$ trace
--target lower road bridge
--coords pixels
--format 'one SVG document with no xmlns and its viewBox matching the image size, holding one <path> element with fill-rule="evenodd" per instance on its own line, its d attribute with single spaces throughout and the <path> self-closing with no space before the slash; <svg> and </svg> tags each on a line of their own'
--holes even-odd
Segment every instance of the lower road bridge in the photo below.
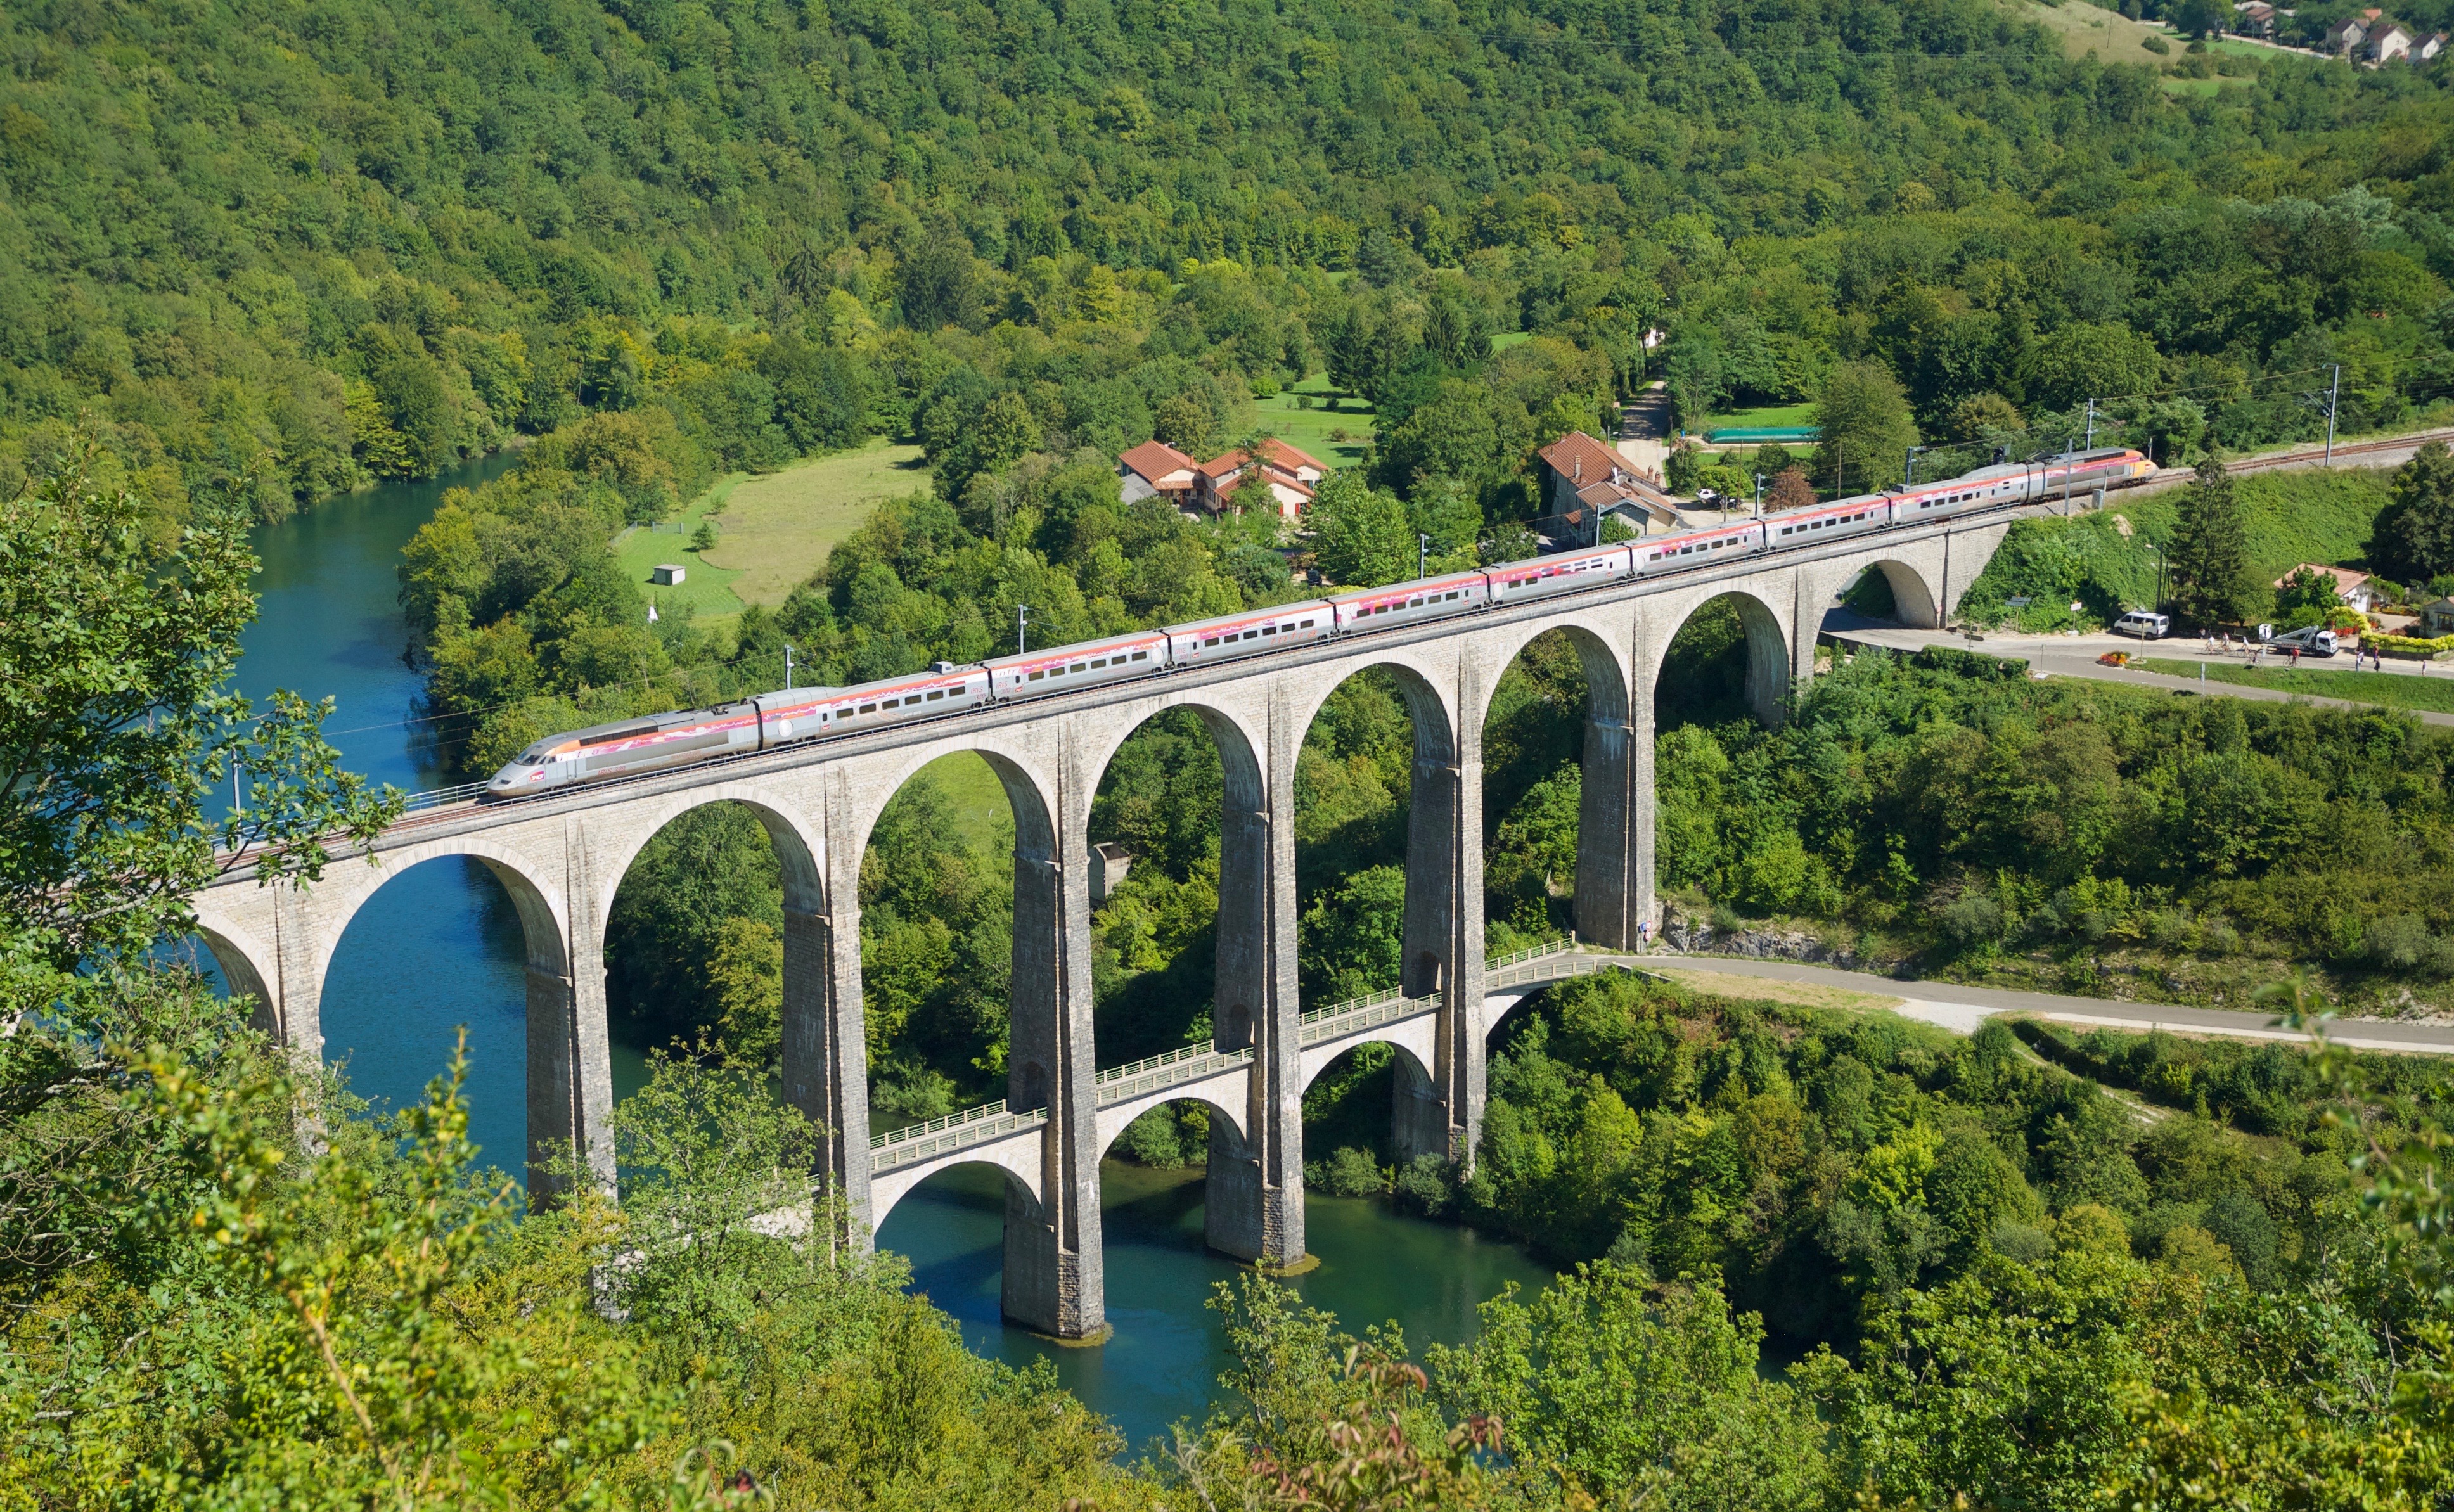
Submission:
<svg viewBox="0 0 2454 1512">
<path fill-rule="evenodd" d="M 1223 1046 L 1214 1039 L 1100 1072 L 1095 1078 L 1096 1141 L 1102 1156 L 1140 1116 L 1172 1101 L 1197 1100 L 1210 1108 L 1213 1135 L 1209 1157 L 1208 1237 L 1214 1248 L 1246 1257 L 1257 1250 L 1266 1216 L 1236 1196 L 1257 1196 L 1257 1182 L 1239 1179 L 1239 1168 L 1253 1163 L 1245 1132 L 1257 1096 L 1252 1045 Z M 1028 1274 L 1028 1227 L 1037 1222 L 1044 1177 L 1052 1159 L 1050 1108 L 1015 1109 L 1001 1099 L 870 1139 L 869 1220 L 875 1226 L 909 1192 L 932 1176 L 962 1163 L 993 1166 L 1009 1179 L 1008 1271 Z M 1400 1076 L 1392 1132 L 1400 1155 L 1447 1154 L 1445 1120 L 1432 1121 L 1414 1111 L 1430 1103 L 1430 1067 L 1438 1063 L 1442 998 L 1393 989 L 1300 1015 L 1296 1096 L 1344 1052 L 1374 1041 L 1395 1048 Z M 1580 945 L 1573 937 L 1487 960 L 1483 998 L 1468 1036 L 1479 1055 L 1492 1030 L 1520 1000 L 1559 981 L 1635 965 L 1633 955 Z M 1013 1280 L 1008 1280 L 1007 1310 L 1021 1316 Z"/>
<path fill-rule="evenodd" d="M 2007 511 L 1804 541 L 1777 554 L 1703 554 L 1693 566 L 1381 629 L 1097 687 L 1016 700 L 503 803 L 435 801 L 376 839 L 371 858 L 337 860 L 312 888 L 260 887 L 239 867 L 193 897 L 200 937 L 263 1028 L 303 1060 L 322 1058 L 321 998 L 350 919 L 393 878 L 429 860 L 476 861 L 499 880 L 517 915 L 525 961 L 527 1120 L 532 1198 L 550 1202 L 565 1148 L 610 1186 L 614 1092 L 606 998 L 607 919 L 627 872 L 660 829 L 704 804 L 735 803 L 757 818 L 773 845 L 782 880 L 781 1090 L 824 1133 L 820 1173 L 863 1236 L 929 1168 L 976 1159 L 1009 1172 L 1005 1310 L 1041 1333 L 1081 1339 L 1103 1330 L 1098 1159 L 1136 1114 L 1172 1097 L 1197 1097 L 1217 1109 L 1208 1170 L 1209 1241 L 1223 1252 L 1277 1267 L 1303 1259 L 1302 1090 L 1340 1048 L 1377 1037 L 1398 1047 L 1406 1083 L 1394 1120 L 1400 1153 L 1471 1160 L 1483 1114 L 1484 1036 L 1506 994 L 1594 961 L 1585 950 L 1505 964 L 1485 959 L 1483 733 L 1505 672 L 1538 636 L 1559 636 L 1576 655 L 1586 689 L 1572 897 L 1579 938 L 1625 951 L 1655 922 L 1654 689 L 1679 629 L 1709 602 L 1730 601 L 1746 644 L 1744 692 L 1759 716 L 1777 721 L 1806 678 L 1825 615 L 1869 572 L 1884 578 L 1904 622 L 1939 626 L 2010 528 Z M 887 804 L 924 765 L 955 753 L 974 753 L 996 772 L 1014 817 L 1012 950 L 1005 1111 L 979 1111 L 955 1126 L 872 1138 L 860 919 L 860 862 Z M 1104 773 L 1137 728 L 1175 710 L 1194 715 L 1216 747 L 1220 772 L 1214 1044 L 1103 1073 L 1095 1047 L 1091 816 Z M 1312 722 L 1345 681 L 1368 671 L 1398 691 L 1412 729 L 1397 997 L 1307 1016 L 1297 1001 L 1297 768 Z"/>
</svg>

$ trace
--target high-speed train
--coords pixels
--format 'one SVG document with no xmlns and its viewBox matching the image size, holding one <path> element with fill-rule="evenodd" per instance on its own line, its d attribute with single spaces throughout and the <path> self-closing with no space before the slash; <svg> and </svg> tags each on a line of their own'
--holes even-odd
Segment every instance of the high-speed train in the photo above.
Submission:
<svg viewBox="0 0 2454 1512">
<path fill-rule="evenodd" d="M 545 736 L 501 769 L 486 785 L 485 797 L 501 799 L 566 789 L 812 739 L 852 735 L 987 705 L 1071 692 L 1642 577 L 1700 568 L 1747 555 L 1804 548 L 1833 539 L 2135 481 L 2156 469 L 2134 450 L 2097 450 L 1986 468 L 1956 477 L 1667 535 L 1581 550 L 964 665 L 941 662 L 921 673 L 851 687 L 821 687 L 764 693 L 713 708 L 651 716 Z"/>
</svg>

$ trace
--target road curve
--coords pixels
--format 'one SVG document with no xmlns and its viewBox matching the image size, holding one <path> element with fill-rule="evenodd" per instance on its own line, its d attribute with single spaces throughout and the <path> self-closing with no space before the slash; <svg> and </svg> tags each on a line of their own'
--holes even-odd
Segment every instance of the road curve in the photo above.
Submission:
<svg viewBox="0 0 2454 1512">
<path fill-rule="evenodd" d="M 2015 1014 L 2084 1026 L 2109 1026 L 2251 1039 L 2303 1039 L 2269 1014 L 2106 999 L 1885 977 L 1784 960 L 1656 953 L 1641 958 L 1645 969 L 1682 968 L 1813 984 L 1907 999 L 1903 1014 L 1967 1033 L 1985 1018 L 2000 1014 Z M 2344 1018 L 2330 1027 L 2329 1038 L 2354 1049 L 2454 1055 L 2454 1024 Z"/>
</svg>

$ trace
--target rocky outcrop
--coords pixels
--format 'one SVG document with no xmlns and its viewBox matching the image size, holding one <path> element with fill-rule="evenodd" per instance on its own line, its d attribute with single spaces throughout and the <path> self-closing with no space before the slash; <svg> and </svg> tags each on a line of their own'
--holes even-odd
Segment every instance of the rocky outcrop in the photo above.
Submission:
<svg viewBox="0 0 2454 1512">
<path fill-rule="evenodd" d="M 1863 964 L 1856 950 L 1837 948 L 1809 930 L 1746 925 L 1730 929 L 1718 928 L 1709 918 L 1688 917 L 1674 909 L 1666 910 L 1661 941 L 1675 952 L 1691 955 L 1717 955 L 1767 959 L 1787 959 L 1848 970 L 1858 969 Z"/>
</svg>

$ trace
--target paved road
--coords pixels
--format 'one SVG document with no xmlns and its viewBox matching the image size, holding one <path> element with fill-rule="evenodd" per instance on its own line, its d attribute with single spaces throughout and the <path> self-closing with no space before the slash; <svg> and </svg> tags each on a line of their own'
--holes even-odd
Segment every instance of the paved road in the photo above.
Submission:
<svg viewBox="0 0 2454 1512">
<path fill-rule="evenodd" d="M 1620 434 L 1617 446 L 1618 454 L 1638 472 L 1659 481 L 1664 476 L 1670 424 L 1670 405 L 1664 382 L 1655 381 L 1622 407 Z"/>
<path fill-rule="evenodd" d="M 2273 1015 L 2086 998 L 1890 978 L 1783 960 L 1656 954 L 1643 958 L 1646 968 L 1679 967 L 1808 983 L 1904 998 L 1903 1014 L 1967 1034 L 1993 1014 L 2017 1013 L 2074 1024 L 2150 1028 L 2241 1038 L 2300 1040 L 2303 1037 L 2281 1027 Z M 2349 1018 L 2337 1021 L 2330 1038 L 2351 1048 L 2454 1055 L 2454 1025 Z"/>
<path fill-rule="evenodd" d="M 2105 651 L 2119 649 L 2152 656 L 2211 663 L 2242 657 L 2203 656 L 2202 642 L 2189 636 L 2143 645 L 2135 639 L 2102 635 L 2063 636 L 1990 634 L 1974 642 L 1954 632 L 1904 629 L 1837 609 L 1827 615 L 1820 633 L 1846 643 L 1910 652 L 1932 644 L 2025 659 L 2033 669 L 2051 675 L 2273 702 L 2301 698 L 2324 706 L 2342 708 L 2376 706 L 2295 692 L 2102 665 L 2094 659 Z M 2390 663 L 2387 675 L 2454 678 L 2454 671 L 2421 672 L 2427 663 Z M 2303 662 L 2300 671 L 2352 671 L 2347 655 L 2329 661 L 2313 657 Z M 2423 723 L 2454 728 L 2454 714 L 2408 710 Z M 2270 659 L 2266 670 L 2285 670 L 2290 664 Z"/>
</svg>

